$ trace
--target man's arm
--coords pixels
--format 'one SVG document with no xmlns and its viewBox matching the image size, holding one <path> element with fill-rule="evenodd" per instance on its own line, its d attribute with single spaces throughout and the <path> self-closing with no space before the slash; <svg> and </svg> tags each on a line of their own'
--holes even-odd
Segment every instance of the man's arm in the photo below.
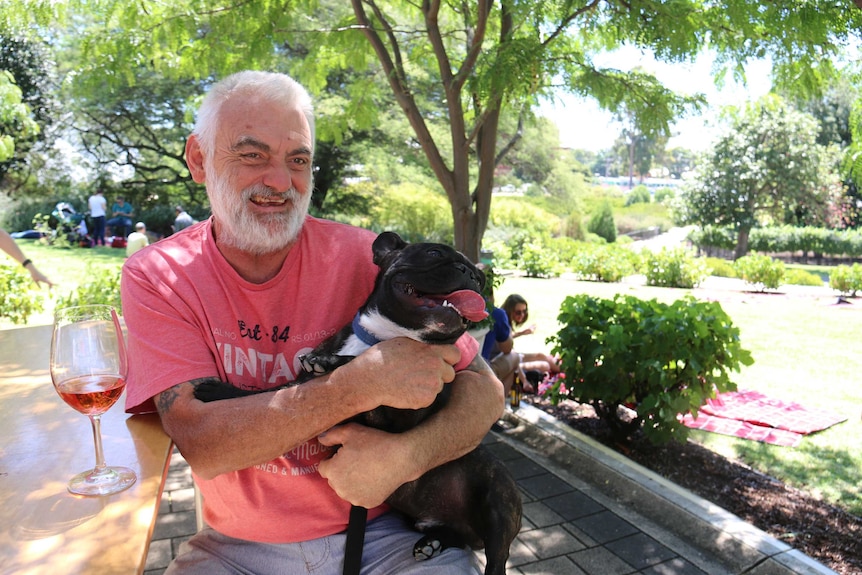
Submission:
<svg viewBox="0 0 862 575">
<path fill-rule="evenodd" d="M 400 434 L 391 434 L 357 424 L 348 424 L 331 429 L 318 439 L 325 445 L 341 445 L 333 457 L 321 463 L 319 469 L 339 496 L 353 504 L 369 508 L 379 505 L 402 484 L 416 479 L 429 470 L 468 453 L 478 445 L 501 415 L 504 407 L 503 387 L 484 360 L 478 354 L 468 370 L 457 373 L 453 383 L 449 402 L 445 407 L 415 428 Z"/>
<path fill-rule="evenodd" d="M 455 346 L 431 346 L 401 337 L 379 344 L 329 375 L 273 392 L 226 400 L 204 403 L 194 398 L 194 388 L 199 381 L 185 382 L 158 394 L 156 404 L 164 427 L 197 474 L 206 478 L 270 461 L 355 415 L 383 404 L 402 408 L 417 409 L 431 404 L 446 382 L 456 377 L 453 367 L 460 354 Z M 378 377 L 382 372 L 390 375 L 385 378 Z"/>
</svg>

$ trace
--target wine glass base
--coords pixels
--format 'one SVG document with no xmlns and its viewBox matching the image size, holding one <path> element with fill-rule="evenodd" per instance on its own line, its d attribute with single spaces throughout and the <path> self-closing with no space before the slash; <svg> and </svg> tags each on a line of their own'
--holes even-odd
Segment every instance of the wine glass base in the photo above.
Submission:
<svg viewBox="0 0 862 575">
<path fill-rule="evenodd" d="M 74 494 L 89 496 L 100 496 L 113 494 L 125 490 L 135 483 L 137 478 L 133 470 L 123 467 L 108 467 L 99 473 L 90 470 L 80 473 L 72 478 L 67 486 L 68 491 Z"/>
</svg>

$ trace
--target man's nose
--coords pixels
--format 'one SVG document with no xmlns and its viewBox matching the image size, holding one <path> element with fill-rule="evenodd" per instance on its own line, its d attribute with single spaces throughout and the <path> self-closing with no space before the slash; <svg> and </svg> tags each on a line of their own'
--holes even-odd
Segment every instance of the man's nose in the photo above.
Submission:
<svg viewBox="0 0 862 575">
<path fill-rule="evenodd" d="M 289 168 L 282 162 L 273 162 L 268 168 L 264 176 L 262 183 L 280 193 L 289 190 L 293 185 L 293 177 Z"/>
</svg>

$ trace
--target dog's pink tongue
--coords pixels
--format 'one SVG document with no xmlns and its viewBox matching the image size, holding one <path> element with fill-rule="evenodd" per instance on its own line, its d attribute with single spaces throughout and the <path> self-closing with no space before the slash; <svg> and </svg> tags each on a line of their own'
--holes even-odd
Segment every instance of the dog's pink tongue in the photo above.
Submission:
<svg viewBox="0 0 862 575">
<path fill-rule="evenodd" d="M 476 292 L 471 290 L 459 290 L 444 297 L 458 312 L 463 317 L 472 322 L 477 322 L 487 317 L 488 315 L 484 298 Z"/>
</svg>

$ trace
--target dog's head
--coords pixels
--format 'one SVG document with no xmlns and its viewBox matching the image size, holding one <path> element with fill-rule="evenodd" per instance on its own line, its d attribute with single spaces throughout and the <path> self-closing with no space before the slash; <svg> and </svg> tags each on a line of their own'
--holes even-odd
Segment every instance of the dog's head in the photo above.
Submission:
<svg viewBox="0 0 862 575">
<path fill-rule="evenodd" d="M 363 309 L 364 321 L 363 326 L 382 340 L 398 336 L 404 336 L 431 343 L 453 343 L 467 329 L 469 320 L 475 322 L 487 317 L 484 299 L 481 294 L 485 284 L 484 274 L 468 259 L 459 252 L 444 244 L 430 243 L 409 244 L 394 232 L 383 232 L 373 243 L 373 260 L 380 268 L 374 291 Z"/>
</svg>

